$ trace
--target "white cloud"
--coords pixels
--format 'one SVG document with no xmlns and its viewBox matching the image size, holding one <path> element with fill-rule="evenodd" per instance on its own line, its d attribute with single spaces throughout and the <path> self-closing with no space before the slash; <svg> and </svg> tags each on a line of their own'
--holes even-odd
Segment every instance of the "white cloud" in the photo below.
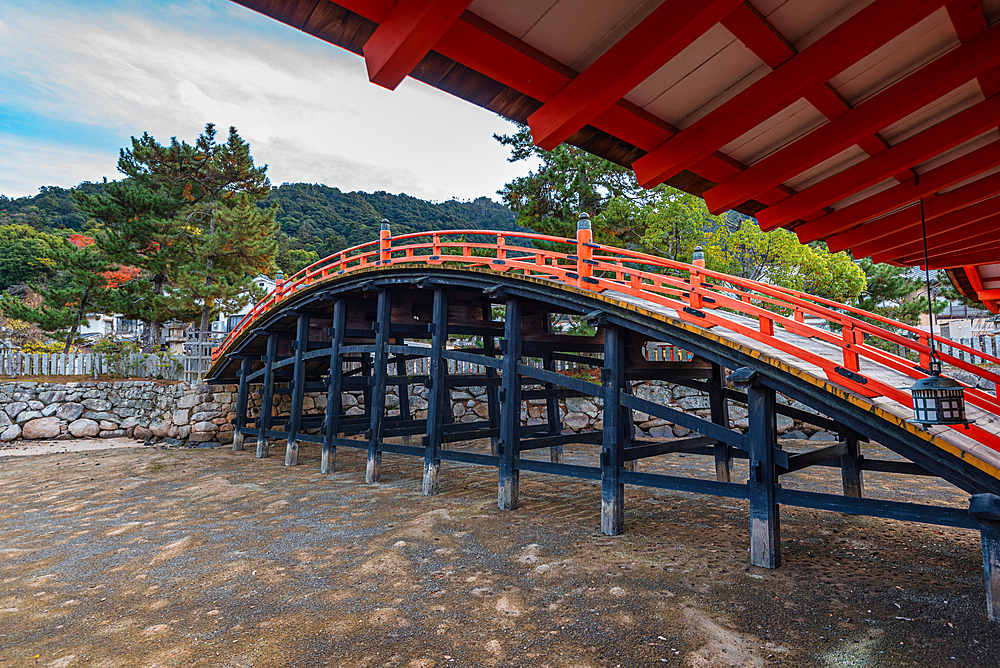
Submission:
<svg viewBox="0 0 1000 668">
<path fill-rule="evenodd" d="M 51 185 L 72 186 L 84 180 L 100 181 L 98 174 L 114 174 L 118 155 L 77 149 L 65 146 L 35 141 L 30 141 L 0 132 L 0 193 L 13 197 L 37 194 L 40 186 Z"/>
<path fill-rule="evenodd" d="M 5 92 L 7 104 L 53 120 L 85 121 L 124 139 L 147 130 L 162 142 L 175 135 L 191 142 L 208 120 L 221 127 L 235 125 L 252 146 L 257 162 L 269 164 L 272 181 L 323 182 L 346 189 L 404 191 L 415 196 L 438 199 L 489 196 L 528 167 L 506 163 L 507 151 L 490 137 L 494 132 L 509 133 L 513 126 L 491 113 L 409 79 L 393 93 L 368 83 L 363 61 L 355 55 L 296 33 L 278 33 L 260 20 L 194 2 L 143 8 L 129 15 L 103 7 L 65 5 L 38 21 L 36 8 L 5 11 L 0 53 L 6 75 L 26 83 Z M 103 176 L 114 178 L 115 150 L 88 165 L 79 153 L 71 164 L 38 173 L 38 185 L 56 183 L 58 178 L 96 180 Z M 17 166 L 0 161 L 0 184 L 13 180 Z"/>
</svg>

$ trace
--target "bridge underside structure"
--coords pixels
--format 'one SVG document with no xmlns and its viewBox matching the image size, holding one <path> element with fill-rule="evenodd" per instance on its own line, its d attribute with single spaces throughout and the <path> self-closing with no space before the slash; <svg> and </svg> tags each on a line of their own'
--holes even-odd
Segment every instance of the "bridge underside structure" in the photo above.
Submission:
<svg viewBox="0 0 1000 668">
<path fill-rule="evenodd" d="M 780 565 L 779 508 L 785 505 L 975 529 L 982 533 L 989 615 L 1000 620 L 1000 407 L 995 392 L 966 388 L 971 426 L 918 428 L 905 420 L 912 415 L 906 387 L 924 374 L 931 351 L 920 331 L 799 293 L 719 274 L 704 269 L 591 243 L 586 224 L 575 240 L 514 233 L 447 232 L 391 238 L 386 225 L 380 241 L 336 254 L 298 273 L 255 308 L 217 351 L 209 382 L 239 384 L 234 449 L 256 439 L 258 458 L 267 456 L 270 439 L 286 440 L 286 464 L 296 464 L 301 446 L 320 448 L 322 472 L 333 472 L 339 447 L 367 450 L 367 483 L 379 482 L 382 455 L 423 457 L 423 493 L 436 494 L 443 461 L 497 468 L 499 510 L 517 508 L 520 471 L 600 481 L 601 530 L 610 535 L 624 532 L 625 486 L 636 485 L 741 499 L 749 501 L 751 562 L 771 569 Z M 865 498 L 863 478 L 865 470 L 940 477 L 970 494 L 970 509 Z M 705 419 L 635 393 L 635 384 L 655 379 L 707 392 L 711 415 Z M 714 480 L 637 472 L 635 461 L 675 453 L 702 455 L 715 461 Z M 778 414 L 801 420 L 838 435 L 838 442 L 803 452 L 786 452 L 776 435 Z M 603 413 L 602 430 L 568 434 L 560 423 L 559 401 L 571 397 L 597 397 Z M 812 466 L 837 466 L 842 472 L 843 495 L 783 488 L 781 476 Z M 487 387 L 488 415 L 469 424 L 453 421 L 450 392 L 471 386 Z M 634 410 L 689 429 L 690 436 L 672 439 L 637 439 L 633 425 Z M 688 361 L 649 361 L 643 351 L 649 342 L 666 343 L 694 353 Z M 597 329 L 593 336 L 568 335 L 553 329 L 555 317 L 579 315 Z M 560 450 L 569 443 L 594 447 L 599 466 L 564 463 Z M 521 424 L 522 404 L 529 400 L 545 400 L 547 421 L 535 427 Z M 871 440 L 888 448 L 909 461 L 865 459 L 858 443 Z M 1000 378 L 979 364 L 942 354 L 945 363 L 995 383 Z M 746 434 L 730 425 L 728 403 L 747 406 L 749 427 Z M 341 398 L 351 390 L 364 392 L 364 414 L 348 415 Z M 428 389 L 426 415 L 410 409 L 408 389 L 420 385 Z M 316 414 L 302 410 L 306 393 L 327 392 L 325 412 Z M 559 361 L 589 366 L 594 372 L 571 375 L 555 370 Z M 734 479 L 733 459 L 748 459 L 748 480 Z M 461 444 L 490 438 L 493 454 L 463 448 Z M 275 394 L 291 394 L 290 412 L 277 414 Z M 479 366 L 483 373 L 449 373 L 454 362 Z M 426 374 L 407 373 L 408 360 L 428 360 Z M 261 394 L 261 410 L 252 418 L 247 401 L 254 390 Z M 779 393 L 815 410 L 819 415 L 776 401 Z M 387 389 L 397 387 L 398 411 L 386 410 Z M 521 455 L 536 449 L 550 449 L 549 462 Z M 886 352 L 877 341 L 896 343 L 900 354 Z M 468 341 L 468 347 L 448 347 L 456 337 Z M 986 363 L 1000 360 L 970 349 Z"/>
</svg>

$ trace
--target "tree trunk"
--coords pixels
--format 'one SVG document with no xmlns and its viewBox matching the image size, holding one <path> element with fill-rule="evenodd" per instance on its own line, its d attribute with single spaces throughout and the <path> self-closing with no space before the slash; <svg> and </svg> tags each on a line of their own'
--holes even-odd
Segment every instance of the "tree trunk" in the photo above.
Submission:
<svg viewBox="0 0 1000 668">
<path fill-rule="evenodd" d="M 149 337 L 150 337 L 149 344 L 146 348 L 145 352 L 149 352 L 159 347 L 161 327 L 161 322 L 158 315 L 154 315 L 154 319 L 150 322 Z M 155 275 L 153 282 L 153 290 L 155 295 L 160 296 L 163 294 L 163 278 L 159 275 Z"/>
<path fill-rule="evenodd" d="M 89 295 L 89 287 L 86 288 L 80 301 L 80 305 L 77 312 L 73 326 L 69 333 L 68 333 L 63 353 L 68 354 L 70 350 L 71 344 L 79 328 Z"/>
<path fill-rule="evenodd" d="M 200 324 L 200 331 L 205 332 L 209 331 L 209 322 L 211 315 L 212 305 L 207 295 L 207 290 L 203 300 L 203 305 Z M 211 286 L 213 282 L 212 276 L 212 272 L 214 265 L 213 258 L 209 255 L 206 260 L 206 270 L 205 286 Z M 216 203 L 212 202 L 209 232 L 210 239 L 214 237 L 215 229 Z"/>
</svg>

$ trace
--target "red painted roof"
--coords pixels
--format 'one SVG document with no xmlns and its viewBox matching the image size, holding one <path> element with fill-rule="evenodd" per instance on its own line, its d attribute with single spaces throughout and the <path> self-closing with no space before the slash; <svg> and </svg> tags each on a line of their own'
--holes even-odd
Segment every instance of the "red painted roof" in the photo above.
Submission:
<svg viewBox="0 0 1000 668">
<path fill-rule="evenodd" d="M 1000 298 L 1000 0 L 704 0 L 474 0 L 236 0 L 249 7 L 365 57 L 371 81 L 392 89 L 408 75 L 530 126 L 537 144 L 550 149 L 564 140 L 632 168 L 643 185 L 669 184 L 704 197 L 713 213 L 733 208 L 756 216 L 763 229 L 794 229 L 802 242 L 825 240 L 831 248 L 903 266 L 923 264 L 920 205 L 923 199 L 930 267 L 945 269 L 996 312 Z"/>
</svg>

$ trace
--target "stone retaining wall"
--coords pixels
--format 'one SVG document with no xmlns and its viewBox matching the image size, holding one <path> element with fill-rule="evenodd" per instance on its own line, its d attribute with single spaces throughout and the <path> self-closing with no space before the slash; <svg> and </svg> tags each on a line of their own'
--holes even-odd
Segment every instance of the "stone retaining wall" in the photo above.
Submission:
<svg viewBox="0 0 1000 668">
<path fill-rule="evenodd" d="M 43 382 L 10 382 L 0 385 L 0 441 L 89 437 L 127 437 L 139 440 L 159 439 L 208 445 L 232 443 L 236 387 L 138 381 L 126 381 L 53 383 Z M 635 395 L 704 418 L 709 418 L 708 396 L 698 390 L 651 380 L 633 387 Z M 565 432 L 602 430 L 602 399 L 581 397 L 560 400 L 560 413 Z M 488 417 L 486 388 L 482 386 L 452 390 L 453 416 L 457 422 L 474 422 Z M 635 411 L 636 436 L 662 438 L 687 435 L 689 429 Z M 545 400 L 534 400 L 522 403 L 521 424 L 531 426 L 547 423 Z M 778 415 L 778 433 L 803 438 L 816 434 L 816 428 Z M 422 386 L 410 387 L 410 407 L 414 419 L 426 419 L 428 390 Z M 322 415 L 326 405 L 326 393 L 308 393 L 304 399 L 304 412 Z M 346 392 L 343 400 L 347 415 L 363 415 L 363 393 Z M 731 426 L 745 431 L 748 425 L 746 408 L 730 403 Z M 399 415 L 399 400 L 393 387 L 385 400 L 389 416 Z M 275 395 L 275 414 L 288 413 L 291 398 L 288 394 Z M 248 399 L 251 419 L 259 414 L 260 397 L 256 393 Z M 793 404 L 806 411 L 815 412 L 800 404 Z M 779 402 L 792 403 L 780 396 Z"/>
<path fill-rule="evenodd" d="M 145 441 L 151 438 L 164 438 L 195 442 L 232 442 L 234 387 L 136 380 L 132 381 L 87 381 L 63 383 L 35 382 L 9 382 L 0 384 L 0 441 L 94 437 L 127 437 Z"/>
</svg>

